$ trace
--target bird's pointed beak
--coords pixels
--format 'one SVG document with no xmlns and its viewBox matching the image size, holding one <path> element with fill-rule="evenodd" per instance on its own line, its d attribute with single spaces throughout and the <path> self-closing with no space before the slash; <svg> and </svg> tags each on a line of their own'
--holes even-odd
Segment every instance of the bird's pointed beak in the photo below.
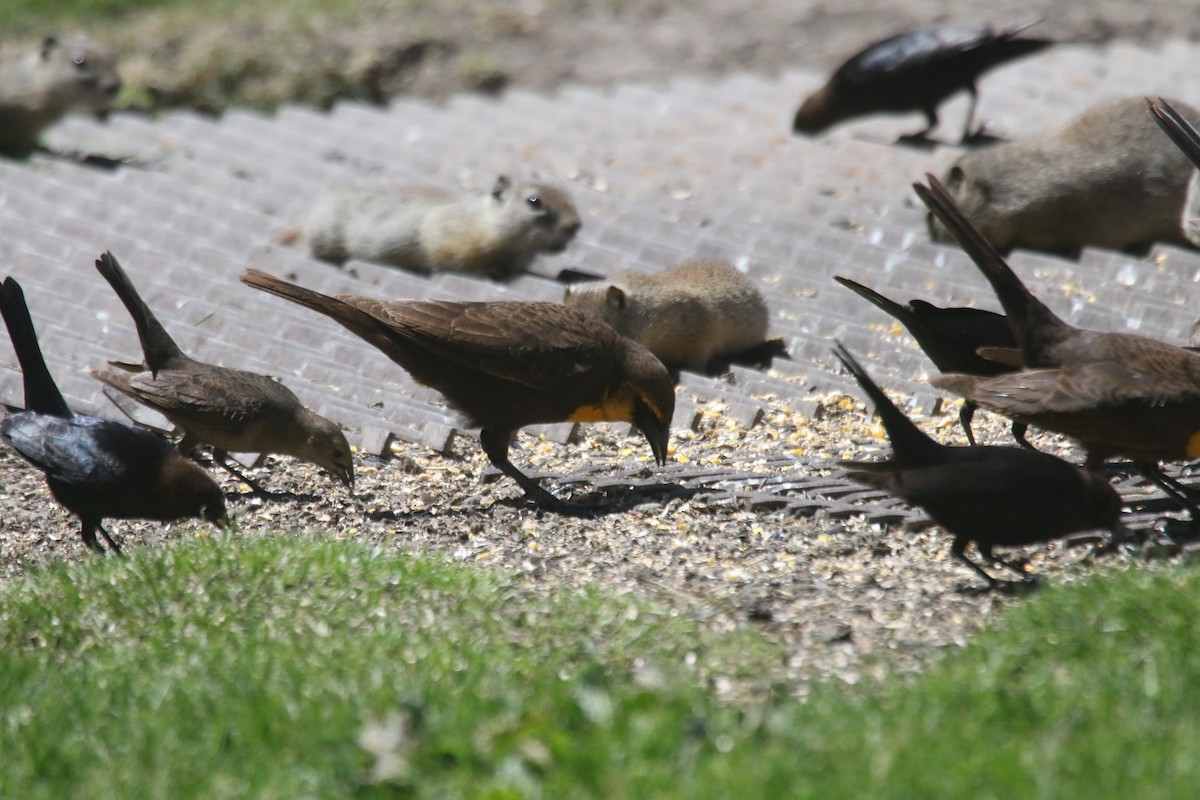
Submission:
<svg viewBox="0 0 1200 800">
<path fill-rule="evenodd" d="M 656 462 L 660 466 L 665 464 L 667 459 L 670 430 L 669 421 L 661 421 L 646 404 L 639 401 L 635 405 L 633 416 L 633 423 L 640 430 L 647 440 L 650 446 Z"/>
<path fill-rule="evenodd" d="M 354 476 L 353 467 L 339 467 L 332 473 L 334 477 L 347 487 L 348 495 L 354 496 Z"/>
</svg>

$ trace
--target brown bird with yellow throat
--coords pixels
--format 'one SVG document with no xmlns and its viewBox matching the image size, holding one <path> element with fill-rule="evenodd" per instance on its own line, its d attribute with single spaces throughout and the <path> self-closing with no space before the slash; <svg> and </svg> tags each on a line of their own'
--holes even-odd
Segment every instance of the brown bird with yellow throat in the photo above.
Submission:
<svg viewBox="0 0 1200 800">
<path fill-rule="evenodd" d="M 348 294 L 324 295 L 250 268 L 242 275 L 241 282 L 324 313 L 386 354 L 421 383 L 435 389 L 473 425 L 481 427 L 480 441 L 491 463 L 514 480 L 540 506 L 559 513 L 581 513 L 589 510 L 559 499 L 516 468 L 507 457 L 511 439 L 517 430 L 531 424 L 561 422 L 625 421 L 633 423 L 647 439 L 657 463 L 665 463 L 675 394 L 665 366 L 642 346 L 616 333 L 609 325 L 555 303 L 531 302 L 388 301 Z"/>
</svg>

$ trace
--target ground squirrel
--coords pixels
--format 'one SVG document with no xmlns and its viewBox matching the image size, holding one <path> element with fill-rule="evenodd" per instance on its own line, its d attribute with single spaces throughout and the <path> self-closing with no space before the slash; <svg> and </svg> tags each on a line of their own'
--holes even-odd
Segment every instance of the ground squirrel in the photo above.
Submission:
<svg viewBox="0 0 1200 800">
<path fill-rule="evenodd" d="M 300 226 L 284 233 L 277 240 L 286 245 L 304 239 L 315 257 L 336 263 L 357 259 L 393 265 L 416 271 L 458 271 L 499 279 L 510 278 L 525 270 L 539 253 L 561 253 L 581 227 L 580 216 L 566 191 L 540 183 L 516 181 L 501 175 L 489 193 L 463 198 L 437 188 L 385 181 L 363 181 L 337 188 L 320 200 Z"/>
<path fill-rule="evenodd" d="M 606 321 L 620 333 L 644 345 L 671 369 L 680 368 L 704 372 L 714 359 L 725 359 L 764 345 L 768 328 L 768 311 L 764 298 L 751 280 L 726 261 L 694 259 L 653 275 L 629 271 L 614 276 L 611 280 L 568 286 L 564 294 L 564 304 Z"/>
<path fill-rule="evenodd" d="M 65 39 L 46 37 L 37 51 L 20 59 L 0 64 L 0 153 L 17 157 L 27 156 L 35 147 L 42 131 L 71 111 L 78 110 L 100 115 L 107 109 L 121 87 L 114 53 L 107 47 L 80 33 Z"/>
<path fill-rule="evenodd" d="M 1129 97 L 1091 107 L 1059 132 L 1025 141 L 1001 144 L 964 155 L 956 161 L 943 180 L 956 202 L 990 242 L 1003 253 L 1019 246 L 1075 256 L 1084 245 L 1132 251 L 1143 250 L 1156 241 L 1183 244 L 1187 242 L 1180 224 L 1192 164 L 1158 128 L 1142 97 Z M 930 232 L 935 241 L 953 241 L 944 227 L 930 216 Z M 1200 113 L 1188 105 L 1172 101 L 1191 120 L 1200 121 Z"/>
</svg>

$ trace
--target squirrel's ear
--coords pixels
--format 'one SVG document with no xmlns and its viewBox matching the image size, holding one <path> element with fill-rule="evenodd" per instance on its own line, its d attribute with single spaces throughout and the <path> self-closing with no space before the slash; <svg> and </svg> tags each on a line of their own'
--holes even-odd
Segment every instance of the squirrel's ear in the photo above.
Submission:
<svg viewBox="0 0 1200 800">
<path fill-rule="evenodd" d="M 965 179 L 965 173 L 961 166 L 955 165 L 950 169 L 944 182 L 948 189 L 954 189 L 960 186 Z"/>
<path fill-rule="evenodd" d="M 606 302 L 612 308 L 619 310 L 625 309 L 627 305 L 627 296 L 623 289 L 615 285 L 608 287 L 606 295 Z"/>
<path fill-rule="evenodd" d="M 492 196 L 497 200 L 502 199 L 512 185 L 511 179 L 505 175 L 500 175 L 497 179 L 492 191 Z"/>
<path fill-rule="evenodd" d="M 48 35 L 43 40 L 40 49 L 40 58 L 43 60 L 47 60 L 53 51 L 58 45 L 58 41 L 56 37 L 52 35 Z"/>
</svg>

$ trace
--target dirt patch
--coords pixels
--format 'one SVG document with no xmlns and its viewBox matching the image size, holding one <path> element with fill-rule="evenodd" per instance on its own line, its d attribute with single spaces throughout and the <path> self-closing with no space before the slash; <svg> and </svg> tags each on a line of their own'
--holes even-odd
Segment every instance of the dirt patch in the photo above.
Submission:
<svg viewBox="0 0 1200 800">
<path fill-rule="evenodd" d="M 269 107 L 285 101 L 327 107 L 341 97 L 381 102 L 398 93 L 440 99 L 461 91 L 499 92 L 511 87 L 544 91 L 569 83 L 603 85 L 744 72 L 767 74 L 800 68 L 826 72 L 865 44 L 904 28 L 940 21 L 1008 21 L 1044 17 L 1036 30 L 1043 36 L 1098 42 L 1118 37 L 1151 45 L 1171 37 L 1200 38 L 1200 17 L 1188 5 L 1166 0 L 1135 4 L 1103 0 L 1063 8 L 1050 2 L 909 0 L 901 3 L 758 0 L 736 4 L 707 0 L 692 3 L 534 0 L 510 6 L 452 2 L 363 3 L 352 12 L 298 13 L 291 9 L 241 9 L 216 17 L 181 8 L 138 12 L 92 30 L 96 37 L 108 40 L 120 52 L 127 88 L 121 99 L 124 106 L 147 109 L 181 106 L 215 112 L 232 105 Z"/>
</svg>

